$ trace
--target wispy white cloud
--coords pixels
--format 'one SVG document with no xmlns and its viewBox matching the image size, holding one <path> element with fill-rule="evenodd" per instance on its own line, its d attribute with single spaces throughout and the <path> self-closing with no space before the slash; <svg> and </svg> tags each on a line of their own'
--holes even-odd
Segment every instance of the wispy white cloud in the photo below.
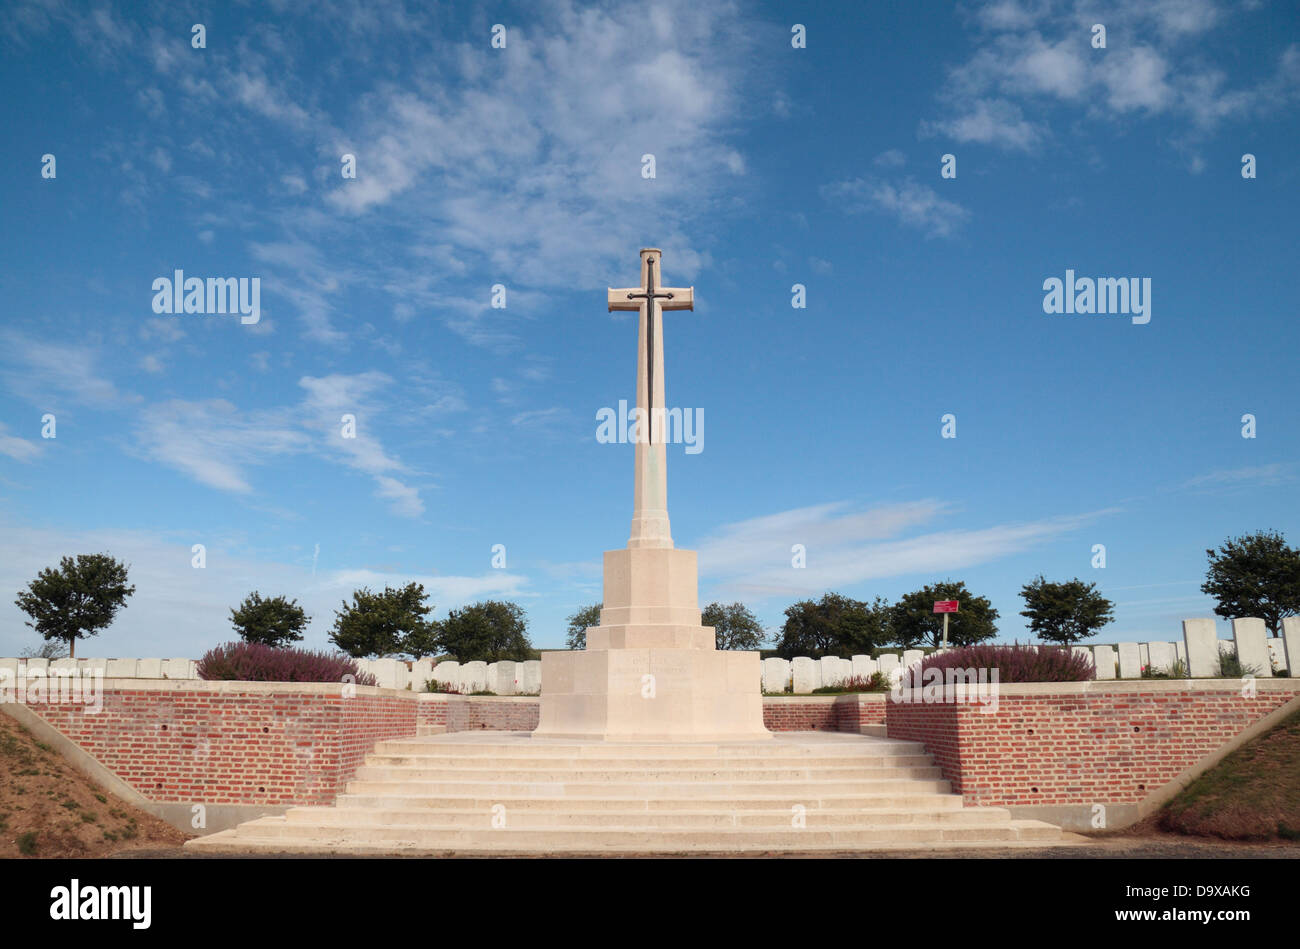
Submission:
<svg viewBox="0 0 1300 949">
<path fill-rule="evenodd" d="M 1086 525 L 1109 512 L 1103 511 L 972 529 L 950 529 L 905 536 L 951 512 L 951 505 L 933 499 L 882 506 L 861 511 L 844 502 L 787 511 L 727 526 L 699 543 L 699 560 L 702 574 L 733 595 L 772 596 L 806 596 L 875 579 L 913 574 L 938 575 L 983 564 L 1041 545 Z M 792 546 L 803 545 L 807 564 L 803 567 L 792 566 Z"/>
<path fill-rule="evenodd" d="M 530 595 L 527 577 L 503 570 L 488 570 L 480 575 L 434 575 L 411 571 L 369 569 L 337 563 L 337 555 L 325 550 L 313 577 L 311 543 L 306 544 L 302 557 L 284 559 L 248 554 L 235 539 L 189 531 L 166 535 L 134 530 L 61 530 L 0 523 L 0 588 L 18 591 L 45 568 L 72 552 L 108 552 L 127 563 L 136 591 L 112 625 L 100 635 L 78 644 L 78 653 L 90 656 L 199 656 L 215 644 L 236 638 L 229 624 L 229 611 L 254 589 L 268 595 L 284 595 L 297 599 L 311 617 L 304 644 L 309 648 L 329 648 L 327 633 L 333 621 L 333 611 L 360 586 L 376 589 L 422 582 L 439 614 L 481 598 L 524 598 Z M 10 597 L 0 598 L 0 655 L 13 655 L 38 639 Z M 191 544 L 204 543 L 207 549 L 205 569 L 191 567 Z"/>
<path fill-rule="evenodd" d="M 0 356 L 8 365 L 0 373 L 7 387 L 33 404 L 55 412 L 64 404 L 110 409 L 142 401 L 140 396 L 119 390 L 100 370 L 98 356 L 94 348 L 88 345 L 48 342 L 13 331 L 0 335 L 4 350 Z"/>
<path fill-rule="evenodd" d="M 965 61 L 952 67 L 939 97 L 943 115 L 920 122 L 921 135 L 941 135 L 960 143 L 980 143 L 1011 150 L 1033 151 L 1048 138 L 1052 106 L 1068 107 L 1071 120 L 1081 112 L 1095 119 L 1162 116 L 1183 120 L 1188 135 L 1203 132 L 1227 119 L 1256 117 L 1294 104 L 1300 96 L 1296 80 L 1300 67 L 1300 44 L 1286 49 L 1264 77 L 1232 82 L 1195 44 L 1222 27 L 1229 16 L 1229 6 L 1216 0 L 1157 0 L 1140 4 L 1106 1 L 1084 4 L 1068 0 L 995 0 L 972 8 L 973 51 Z M 1108 31 L 1107 49 L 1092 48 L 1092 24 L 1103 23 Z"/>
<path fill-rule="evenodd" d="M 1260 466 L 1250 466 L 1233 469 L 1223 469 L 1193 477 L 1182 484 L 1183 488 L 1223 488 L 1249 486 L 1272 486 L 1295 481 L 1294 464 L 1273 463 Z"/>
<path fill-rule="evenodd" d="M 40 442 L 25 439 L 7 433 L 7 427 L 0 422 L 0 454 L 21 462 L 30 462 L 40 455 L 43 447 Z"/>
<path fill-rule="evenodd" d="M 827 201 L 849 213 L 859 213 L 870 210 L 889 214 L 905 225 L 923 231 L 929 237 L 948 237 L 971 216 L 969 212 L 956 202 L 943 198 L 932 188 L 909 178 L 899 181 L 892 181 L 873 176 L 865 176 L 840 181 L 823 187 L 822 194 Z"/>
</svg>

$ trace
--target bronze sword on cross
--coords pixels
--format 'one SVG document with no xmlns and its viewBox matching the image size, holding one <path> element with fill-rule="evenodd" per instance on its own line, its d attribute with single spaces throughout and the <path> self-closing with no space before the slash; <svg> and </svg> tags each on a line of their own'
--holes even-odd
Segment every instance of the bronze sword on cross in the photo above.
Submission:
<svg viewBox="0 0 1300 949">
<path fill-rule="evenodd" d="M 661 257 L 661 250 L 648 248 L 641 251 L 643 264 L 641 287 L 608 290 L 608 311 L 623 310 L 639 310 L 646 320 L 647 340 L 646 376 L 647 382 L 647 427 L 649 434 L 649 442 L 653 441 L 654 380 L 655 358 L 655 330 L 656 316 L 663 310 L 693 310 L 693 288 L 659 288 L 655 265 Z"/>
</svg>

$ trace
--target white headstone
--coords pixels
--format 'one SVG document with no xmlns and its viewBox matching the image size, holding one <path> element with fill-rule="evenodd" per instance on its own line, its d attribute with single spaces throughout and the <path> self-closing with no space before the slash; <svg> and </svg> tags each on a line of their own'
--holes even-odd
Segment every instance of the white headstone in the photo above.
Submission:
<svg viewBox="0 0 1300 949">
<path fill-rule="evenodd" d="M 422 658 L 414 661 L 410 678 L 411 690 L 418 692 L 425 690 L 427 682 L 433 678 L 433 672 L 434 664 L 432 658 Z"/>
<path fill-rule="evenodd" d="M 832 687 L 838 685 L 840 680 L 840 676 L 839 661 L 838 657 L 828 656 L 819 658 L 821 685 L 824 687 Z"/>
<path fill-rule="evenodd" d="M 882 653 L 878 658 L 879 671 L 883 674 L 896 680 L 901 667 L 901 663 L 898 655 L 893 653 Z"/>
<path fill-rule="evenodd" d="M 26 658 L 25 666 L 26 674 L 31 675 L 34 670 L 38 670 L 42 673 L 48 670 L 50 661 L 48 659 L 36 657 Z"/>
<path fill-rule="evenodd" d="M 395 689 L 400 688 L 405 684 L 403 680 L 399 685 L 399 674 L 398 665 L 402 667 L 401 671 L 405 672 L 405 663 L 395 659 L 382 658 L 363 661 L 364 665 L 359 662 L 358 664 L 362 671 L 368 672 L 375 676 L 377 688 Z"/>
<path fill-rule="evenodd" d="M 911 649 L 903 651 L 902 665 L 908 667 L 921 662 L 925 655 L 925 651 L 918 649 Z"/>
<path fill-rule="evenodd" d="M 1264 619 L 1259 618 L 1233 618 L 1232 625 L 1236 656 L 1245 668 L 1246 674 L 1252 674 L 1258 677 L 1273 677 L 1272 667 L 1266 644 L 1267 630 Z"/>
<path fill-rule="evenodd" d="M 1140 664 L 1144 669 L 1150 665 L 1149 643 L 1141 643 L 1139 646 L 1139 658 Z"/>
<path fill-rule="evenodd" d="M 1269 655 L 1271 667 L 1274 675 L 1287 670 L 1285 652 L 1280 639 L 1272 637 L 1266 640 L 1266 645 Z"/>
<path fill-rule="evenodd" d="M 1290 674 L 1293 678 L 1300 678 L 1300 616 L 1290 616 L 1283 619 L 1282 637 L 1283 649 Z"/>
<path fill-rule="evenodd" d="M 459 683 L 459 662 L 452 660 L 438 663 L 434 668 L 431 678 L 443 685 L 456 687 Z"/>
<path fill-rule="evenodd" d="M 1152 642 L 1148 644 L 1149 652 L 1149 666 L 1153 672 L 1157 672 L 1167 674 L 1171 672 L 1175 659 L 1175 652 L 1171 643 L 1163 642 Z"/>
<path fill-rule="evenodd" d="M 820 672 L 820 664 L 808 657 L 797 657 L 791 660 L 793 688 L 794 694 L 810 694 L 817 688 L 821 687 Z"/>
<path fill-rule="evenodd" d="M 107 678 L 137 678 L 137 659 L 130 659 L 108 659 L 105 674 Z"/>
<path fill-rule="evenodd" d="M 1115 679 L 1116 669 L 1115 651 L 1112 646 L 1108 645 L 1093 646 L 1094 659 L 1096 666 L 1096 679 L 1101 680 Z"/>
<path fill-rule="evenodd" d="M 162 660 L 162 673 L 165 678 L 182 680 L 193 678 L 190 672 L 191 660 L 184 658 L 171 658 Z"/>
<path fill-rule="evenodd" d="M 854 655 L 851 660 L 854 676 L 864 680 L 869 679 L 878 669 L 878 665 L 873 659 L 868 656 L 862 655 Z"/>
<path fill-rule="evenodd" d="M 495 684 L 489 687 L 499 695 L 514 695 L 519 691 L 518 674 L 518 662 L 505 660 L 496 663 Z"/>
<path fill-rule="evenodd" d="M 1136 679 L 1141 678 L 1141 657 L 1137 642 L 1122 642 L 1118 644 L 1119 677 L 1123 679 Z"/>
<path fill-rule="evenodd" d="M 790 671 L 790 664 L 788 660 L 776 657 L 762 660 L 763 686 L 765 691 L 773 693 L 780 693 L 784 692 L 789 683 Z"/>
<path fill-rule="evenodd" d="M 137 669 L 136 674 L 138 678 L 159 679 L 162 677 L 162 658 L 141 658 L 137 660 Z"/>
<path fill-rule="evenodd" d="M 1185 676 L 1190 676 L 1187 658 L 1185 643 L 1180 640 L 1172 644 L 1175 651 L 1176 660 L 1182 665 L 1183 671 Z"/>
<path fill-rule="evenodd" d="M 483 661 L 473 661 L 461 664 L 461 682 L 463 691 L 472 693 L 487 690 L 487 663 Z"/>
<path fill-rule="evenodd" d="M 522 663 L 522 669 L 520 677 L 520 691 L 525 693 L 534 694 L 540 693 L 542 684 L 541 679 L 541 673 L 542 663 L 538 660 L 529 660 Z"/>
<path fill-rule="evenodd" d="M 1189 676 L 1196 678 L 1217 676 L 1219 670 L 1219 652 L 1216 628 L 1214 619 L 1197 618 L 1182 621 Z"/>
</svg>

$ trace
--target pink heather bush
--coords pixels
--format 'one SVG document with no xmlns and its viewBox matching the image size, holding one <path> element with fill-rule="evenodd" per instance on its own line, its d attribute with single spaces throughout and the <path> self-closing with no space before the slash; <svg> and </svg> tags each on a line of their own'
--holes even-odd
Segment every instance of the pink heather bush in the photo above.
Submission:
<svg viewBox="0 0 1300 949">
<path fill-rule="evenodd" d="M 197 663 L 198 677 L 205 680 L 271 681 L 276 682 L 319 682 L 342 683 L 345 676 L 352 676 L 356 685 L 374 686 L 378 683 L 374 675 L 360 672 L 355 660 L 343 654 L 292 648 L 279 648 L 257 643 L 231 642 L 210 650 Z"/>
<path fill-rule="evenodd" d="M 1023 645 L 981 645 L 977 644 L 928 655 L 922 661 L 922 676 L 926 669 L 973 668 L 998 669 L 999 683 L 1063 682 L 1092 680 L 1095 676 L 1095 668 L 1091 657 L 1075 653 L 1070 647 Z"/>
</svg>

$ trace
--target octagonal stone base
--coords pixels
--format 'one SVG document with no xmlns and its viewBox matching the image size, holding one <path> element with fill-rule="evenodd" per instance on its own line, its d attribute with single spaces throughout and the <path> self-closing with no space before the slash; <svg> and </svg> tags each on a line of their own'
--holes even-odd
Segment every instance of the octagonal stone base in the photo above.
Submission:
<svg viewBox="0 0 1300 949">
<path fill-rule="evenodd" d="M 627 741 L 722 741 L 772 738 L 763 723 L 759 653 L 675 648 L 616 648 L 543 654 L 539 726 L 532 734 L 537 737 Z"/>
</svg>

